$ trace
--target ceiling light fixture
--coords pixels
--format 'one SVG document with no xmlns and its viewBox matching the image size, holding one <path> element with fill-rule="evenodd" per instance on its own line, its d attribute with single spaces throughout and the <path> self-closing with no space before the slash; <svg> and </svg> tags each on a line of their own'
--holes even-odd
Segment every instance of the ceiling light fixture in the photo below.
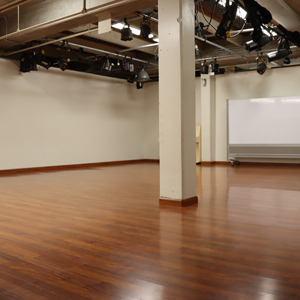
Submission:
<svg viewBox="0 0 300 300">
<path fill-rule="evenodd" d="M 32 71 L 37 71 L 37 58 L 35 52 L 27 52 L 23 54 L 20 60 L 20 72 L 25 73 Z"/>
<path fill-rule="evenodd" d="M 279 39 L 277 51 L 267 54 L 268 58 L 269 63 L 270 62 L 281 59 L 286 58 L 291 54 L 292 54 L 292 52 L 289 45 L 288 40 L 284 38 L 280 38 L 282 39 Z"/>
<path fill-rule="evenodd" d="M 206 61 L 204 61 L 201 65 L 201 66 L 200 70 L 201 74 L 208 74 L 209 67 L 206 63 Z"/>
<path fill-rule="evenodd" d="M 265 72 L 267 68 L 267 66 L 264 59 L 260 56 L 258 57 L 257 58 L 257 70 L 258 74 L 263 75 Z"/>
<path fill-rule="evenodd" d="M 57 61 L 57 63 L 59 67 L 62 71 L 64 71 L 68 68 L 68 64 L 70 61 L 70 59 L 68 58 L 63 57 L 59 57 Z"/>
<path fill-rule="evenodd" d="M 42 50 L 40 52 L 39 60 L 38 64 L 42 67 L 48 70 L 52 65 L 52 61 L 45 56 L 45 52 L 46 51 Z"/>
<path fill-rule="evenodd" d="M 215 73 L 215 74 L 218 73 L 219 73 L 219 64 L 217 64 L 217 60 L 215 59 L 213 63 L 211 65 L 211 71 Z"/>
<path fill-rule="evenodd" d="M 103 65 L 103 70 L 107 71 L 111 71 L 112 69 L 113 64 L 111 64 L 109 58 L 107 54 L 106 59 L 106 60 Z"/>
<path fill-rule="evenodd" d="M 140 26 L 141 32 L 140 30 L 140 35 L 142 38 L 146 38 L 148 39 L 151 33 L 151 24 L 147 19 L 147 17 L 144 17 L 143 21 L 141 22 Z"/>
<path fill-rule="evenodd" d="M 125 25 L 121 31 L 121 40 L 126 41 L 131 41 L 133 38 L 132 30 L 130 28 L 129 22 L 128 24 L 126 17 L 124 20 Z"/>
<path fill-rule="evenodd" d="M 218 38 L 222 39 L 226 39 L 230 34 L 230 30 L 235 20 L 237 14 L 237 10 L 238 6 L 234 1 L 232 4 L 227 7 L 226 6 L 226 11 L 223 16 L 215 34 Z"/>
<path fill-rule="evenodd" d="M 142 83 L 146 82 L 150 80 L 149 75 L 146 71 L 145 72 L 146 67 L 143 67 L 141 71 L 137 74 L 136 81 L 138 83 Z"/>
<path fill-rule="evenodd" d="M 254 50 L 259 50 L 266 45 L 272 41 L 272 38 L 269 36 L 264 36 L 258 41 L 260 42 L 254 42 L 253 40 L 246 42 L 246 50 L 250 52 Z"/>
</svg>

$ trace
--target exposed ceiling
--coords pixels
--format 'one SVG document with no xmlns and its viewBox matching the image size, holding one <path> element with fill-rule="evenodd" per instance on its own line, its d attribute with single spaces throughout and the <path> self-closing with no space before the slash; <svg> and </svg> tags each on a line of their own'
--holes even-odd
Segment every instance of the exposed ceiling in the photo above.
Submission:
<svg viewBox="0 0 300 300">
<path fill-rule="evenodd" d="M 105 61 L 106 54 L 116 63 L 118 59 L 130 58 L 138 70 L 148 63 L 147 71 L 154 79 L 158 74 L 158 63 L 155 56 L 159 47 L 153 39 L 158 37 L 158 17 L 159 11 L 158 0 L 62 0 L 0 0 L 0 56 L 19 60 L 27 49 L 35 49 L 36 53 L 43 49 L 46 56 L 55 59 L 59 56 L 65 55 L 70 58 L 69 68 L 80 71 L 124 78 L 128 77 L 128 73 L 122 72 L 120 67 L 109 73 L 102 70 L 102 65 Z M 237 19 L 232 28 L 232 37 L 225 40 L 221 40 L 215 37 L 215 29 L 219 24 L 223 13 L 219 6 L 219 10 L 215 11 L 209 28 L 201 33 L 201 37 L 195 40 L 201 53 L 196 58 L 196 69 L 200 68 L 200 63 L 205 60 L 209 63 L 217 58 L 220 66 L 225 68 L 227 72 L 256 69 L 256 51 L 250 53 L 245 50 L 245 43 L 251 39 L 249 28 L 252 24 L 247 24 L 242 32 L 239 32 L 243 25 L 243 19 Z M 259 4 L 265 7 L 273 14 L 273 24 L 280 24 L 289 30 L 296 31 L 300 29 L 300 4 L 298 0 L 256 0 Z M 144 15 L 151 16 L 152 33 L 154 37 L 144 38 L 134 35 L 133 41 L 121 41 L 119 29 L 111 28 L 111 32 L 98 34 L 98 18 L 105 13 L 110 13 L 113 24 L 121 22 L 126 18 L 130 21 L 131 27 L 139 28 Z M 203 14 L 201 9 L 198 14 L 199 20 L 205 24 L 210 20 L 216 0 L 201 0 Z M 292 44 L 291 66 L 300 64 L 300 49 Z M 277 40 L 264 47 L 262 52 L 263 56 L 277 48 Z M 281 60 L 268 64 L 268 68 L 287 67 Z M 95 59 L 98 63 L 95 68 Z M 158 14 L 153 12 L 157 10 Z M 65 54 L 61 52 L 70 52 Z"/>
</svg>

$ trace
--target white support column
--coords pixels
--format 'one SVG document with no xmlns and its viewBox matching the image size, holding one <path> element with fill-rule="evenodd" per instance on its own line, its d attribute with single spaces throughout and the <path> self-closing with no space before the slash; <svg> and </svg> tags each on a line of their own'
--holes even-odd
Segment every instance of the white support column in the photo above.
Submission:
<svg viewBox="0 0 300 300">
<path fill-rule="evenodd" d="M 196 168 L 195 145 L 195 77 L 194 22 L 194 1 L 190 0 L 159 0 L 159 70 L 160 132 L 160 205 L 183 206 L 191 205 L 199 202 L 196 193 Z"/>
<path fill-rule="evenodd" d="M 215 76 L 207 75 L 201 75 L 201 122 L 202 128 L 201 126 L 202 132 L 201 137 L 202 157 L 201 162 L 215 162 Z"/>
</svg>

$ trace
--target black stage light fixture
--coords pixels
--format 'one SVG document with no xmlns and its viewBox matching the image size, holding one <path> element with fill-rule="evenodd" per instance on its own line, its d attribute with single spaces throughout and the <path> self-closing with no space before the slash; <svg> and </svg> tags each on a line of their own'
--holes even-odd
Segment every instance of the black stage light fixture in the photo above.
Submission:
<svg viewBox="0 0 300 300">
<path fill-rule="evenodd" d="M 265 72 L 267 68 L 266 64 L 263 62 L 264 63 L 259 63 L 257 67 L 257 72 L 261 75 L 263 75 Z"/>
<path fill-rule="evenodd" d="M 290 64 L 291 62 L 289 57 L 287 57 L 283 59 L 283 63 L 286 64 Z"/>
<path fill-rule="evenodd" d="M 145 70 L 145 67 L 143 67 L 143 69 L 139 72 L 138 73 L 136 78 L 136 82 L 139 83 L 141 83 L 146 82 L 150 80 L 149 75 Z"/>
<path fill-rule="evenodd" d="M 201 74 L 208 74 L 209 67 L 204 60 L 204 64 L 203 62 L 200 69 Z"/>
<path fill-rule="evenodd" d="M 140 82 L 136 82 L 136 85 L 137 89 L 144 89 L 145 88 L 144 83 Z"/>
<path fill-rule="evenodd" d="M 219 64 L 217 64 L 216 58 L 213 63 L 211 65 L 211 71 L 215 73 L 215 74 L 218 73 L 219 73 Z"/>
<path fill-rule="evenodd" d="M 59 57 L 57 61 L 57 63 L 59 67 L 62 71 L 64 71 L 68 68 L 68 64 L 70 61 L 70 59 L 68 58 L 63 57 Z"/>
<path fill-rule="evenodd" d="M 261 27 L 262 24 L 267 24 L 272 21 L 272 16 L 270 12 L 264 7 L 263 7 L 255 1 L 253 0 L 243 0 L 247 14 L 247 21 L 251 23 L 254 29 L 252 33 L 251 33 L 253 41 L 257 43 L 259 43 L 259 42 L 263 36 L 263 33 Z"/>
<path fill-rule="evenodd" d="M 45 52 L 46 51 L 42 50 L 40 52 L 39 60 L 38 64 L 42 67 L 48 70 L 52 65 L 52 61 L 45 56 Z"/>
<path fill-rule="evenodd" d="M 236 2 L 233 2 L 230 6 L 226 7 L 226 11 L 224 14 L 218 27 L 215 35 L 219 38 L 221 39 L 225 39 L 228 37 L 228 33 L 230 30 L 234 22 L 236 17 L 237 11 L 238 6 Z"/>
<path fill-rule="evenodd" d="M 126 17 L 124 20 L 125 25 L 121 31 L 121 40 L 126 41 L 131 41 L 133 38 L 132 30 L 130 28 L 129 22 L 128 24 Z"/>
<path fill-rule="evenodd" d="M 111 71 L 112 69 L 113 64 L 111 64 L 108 56 L 107 55 L 106 60 L 103 65 L 103 70 L 106 71 Z"/>
<path fill-rule="evenodd" d="M 272 38 L 268 36 L 264 36 L 258 41 L 260 42 L 254 42 L 253 40 L 246 42 L 246 50 L 250 52 L 254 50 L 258 50 L 260 49 L 272 41 Z"/>
<path fill-rule="evenodd" d="M 258 74 L 263 75 L 265 72 L 267 68 L 267 66 L 263 59 L 258 57 L 257 60 L 257 70 Z"/>
<path fill-rule="evenodd" d="M 148 20 L 147 22 L 147 18 L 144 18 L 140 25 L 140 37 L 145 38 L 149 38 L 149 36 L 151 33 L 151 24 Z"/>
<path fill-rule="evenodd" d="M 135 81 L 135 76 L 137 75 L 133 74 L 131 75 L 127 78 L 127 82 L 130 83 L 134 83 Z"/>
<path fill-rule="evenodd" d="M 133 63 L 131 63 L 131 59 L 127 58 L 125 58 L 123 62 L 123 67 L 124 71 L 129 72 L 134 72 L 134 70 L 135 68 Z"/>
<path fill-rule="evenodd" d="M 25 73 L 32 71 L 37 71 L 37 60 L 38 60 L 35 52 L 26 52 L 21 56 L 20 63 L 20 72 Z"/>
<path fill-rule="evenodd" d="M 283 38 L 279 40 L 278 45 L 277 51 L 267 54 L 268 58 L 269 63 L 270 62 L 281 59 L 286 58 L 291 54 L 292 54 L 292 52 L 289 45 L 288 40 L 284 38 Z"/>
<path fill-rule="evenodd" d="M 197 44 L 195 44 L 195 56 L 199 56 L 200 55 L 199 48 Z"/>
</svg>

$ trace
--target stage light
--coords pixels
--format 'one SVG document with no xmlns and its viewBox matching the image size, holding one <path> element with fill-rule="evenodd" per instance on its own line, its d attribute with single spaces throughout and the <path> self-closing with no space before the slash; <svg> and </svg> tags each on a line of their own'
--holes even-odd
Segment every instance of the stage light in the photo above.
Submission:
<svg viewBox="0 0 300 300">
<path fill-rule="evenodd" d="M 123 67 L 124 71 L 129 72 L 134 72 L 134 64 L 132 64 L 130 59 L 129 58 L 125 58 L 125 60 L 123 62 Z"/>
<path fill-rule="evenodd" d="M 246 50 L 250 52 L 254 50 L 258 50 L 265 46 L 266 45 L 271 42 L 272 38 L 268 36 L 264 36 L 258 41 L 260 42 L 254 42 L 253 40 L 246 42 Z"/>
<path fill-rule="evenodd" d="M 112 70 L 112 66 L 113 66 L 110 62 L 109 58 L 107 55 L 106 60 L 103 65 L 103 70 L 107 71 L 111 71 Z"/>
<path fill-rule="evenodd" d="M 219 64 L 217 64 L 216 59 L 215 59 L 213 63 L 211 65 L 211 71 L 215 73 L 219 73 Z"/>
<path fill-rule="evenodd" d="M 20 72 L 25 73 L 32 71 L 37 71 L 37 57 L 35 53 L 36 52 L 27 52 L 23 54 L 20 60 Z"/>
<path fill-rule="evenodd" d="M 204 64 L 203 62 L 200 69 L 201 74 L 208 74 L 209 67 L 204 60 Z"/>
<path fill-rule="evenodd" d="M 278 45 L 277 51 L 267 54 L 268 58 L 269 63 L 270 62 L 288 57 L 292 52 L 289 45 L 288 40 L 284 38 L 283 38 L 279 40 Z"/>
<path fill-rule="evenodd" d="M 121 40 L 126 41 L 131 41 L 133 38 L 132 30 L 130 28 L 129 22 L 128 24 L 126 17 L 124 20 L 125 25 L 121 31 Z"/>
<path fill-rule="evenodd" d="M 136 85 L 137 89 L 144 89 L 145 88 L 144 83 L 140 82 L 136 82 Z"/>
<path fill-rule="evenodd" d="M 137 83 L 141 83 L 146 82 L 150 80 L 149 75 L 145 70 L 145 66 L 137 75 L 136 80 Z"/>
<path fill-rule="evenodd" d="M 52 61 L 45 56 L 45 52 L 46 51 L 42 50 L 40 52 L 39 60 L 38 64 L 42 67 L 48 70 L 52 65 Z"/>
<path fill-rule="evenodd" d="M 222 39 L 226 39 L 229 35 L 230 30 L 235 20 L 237 12 L 238 5 L 234 2 L 231 5 L 226 8 L 226 12 L 224 14 L 218 27 L 215 35 L 219 38 Z"/>
<path fill-rule="evenodd" d="M 199 56 L 200 55 L 199 48 L 197 44 L 195 44 L 195 56 Z"/>
<path fill-rule="evenodd" d="M 287 57 L 283 59 L 283 63 L 286 64 L 290 64 L 291 62 L 289 57 Z"/>
<path fill-rule="evenodd" d="M 127 82 L 130 83 L 134 83 L 135 81 L 135 76 L 137 75 L 133 74 L 131 75 L 127 78 Z"/>
<path fill-rule="evenodd" d="M 151 33 L 151 23 L 144 18 L 145 19 L 141 22 L 140 27 L 141 31 L 140 32 L 140 36 L 143 38 L 149 38 L 149 36 Z"/>
<path fill-rule="evenodd" d="M 267 68 L 267 66 L 263 58 L 261 57 L 257 57 L 257 72 L 261 75 L 263 75 L 265 72 Z"/>
<path fill-rule="evenodd" d="M 57 63 L 59 67 L 62 71 L 64 71 L 68 68 L 68 64 L 70 61 L 70 59 L 68 58 L 63 57 L 59 57 L 57 61 Z"/>
</svg>

